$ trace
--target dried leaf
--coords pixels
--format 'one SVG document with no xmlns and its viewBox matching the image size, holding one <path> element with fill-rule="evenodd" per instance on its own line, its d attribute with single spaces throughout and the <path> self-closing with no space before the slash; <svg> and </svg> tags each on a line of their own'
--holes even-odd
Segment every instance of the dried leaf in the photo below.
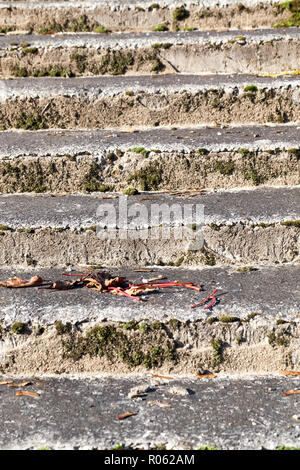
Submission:
<svg viewBox="0 0 300 470">
<path fill-rule="evenodd" d="M 0 285 L 9 288 L 15 288 L 30 287 L 34 287 L 42 285 L 45 280 L 38 276 L 34 276 L 28 281 L 27 281 L 18 277 L 15 277 L 11 278 L 4 282 L 0 282 Z"/>
<path fill-rule="evenodd" d="M 215 374 L 196 374 L 196 376 L 197 378 L 212 379 L 218 376 Z"/>
<path fill-rule="evenodd" d="M 163 376 L 155 374 L 152 374 L 152 377 L 165 379 L 169 380 L 173 380 L 173 377 Z"/>
<path fill-rule="evenodd" d="M 162 407 L 168 407 L 172 406 L 167 402 L 153 401 L 147 401 L 147 404 L 152 405 L 156 405 Z"/>
<path fill-rule="evenodd" d="M 300 372 L 296 371 L 289 371 L 281 370 L 280 373 L 284 375 L 293 376 L 299 376 L 300 374 Z"/>
<path fill-rule="evenodd" d="M 4 385 L 13 383 L 13 380 L 3 380 L 5 381 L 1 381 L 0 384 L 0 385 Z"/>
<path fill-rule="evenodd" d="M 68 290 L 72 288 L 76 285 L 78 281 L 63 281 L 59 280 L 59 281 L 54 282 L 49 286 L 45 287 L 41 287 L 40 289 L 57 290 Z"/>
<path fill-rule="evenodd" d="M 300 390 L 289 390 L 291 391 L 283 392 L 282 395 L 284 396 L 288 396 L 293 395 L 300 394 Z"/>
<path fill-rule="evenodd" d="M 30 385 L 33 383 L 29 381 L 23 381 L 25 382 L 17 383 L 12 383 L 7 386 L 9 387 L 13 387 L 17 388 L 20 387 L 24 387 L 28 385 Z"/>
<path fill-rule="evenodd" d="M 36 392 L 22 391 L 17 391 L 16 394 L 16 396 L 27 396 L 37 398 L 39 398 L 39 394 L 35 393 Z"/>
<path fill-rule="evenodd" d="M 115 278 L 105 279 L 105 286 L 108 287 L 119 287 L 123 286 L 126 282 L 125 278 L 117 277 Z"/>
<path fill-rule="evenodd" d="M 124 413 L 118 416 L 117 419 L 119 420 L 123 420 L 131 416 L 137 415 L 139 413 L 135 412 L 126 412 L 128 413 Z"/>
</svg>

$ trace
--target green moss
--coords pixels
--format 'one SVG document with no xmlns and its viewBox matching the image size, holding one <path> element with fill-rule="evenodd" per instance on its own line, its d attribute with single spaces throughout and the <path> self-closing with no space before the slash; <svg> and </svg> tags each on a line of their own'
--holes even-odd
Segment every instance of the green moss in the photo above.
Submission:
<svg viewBox="0 0 300 470">
<path fill-rule="evenodd" d="M 63 335 L 69 332 L 71 328 L 71 327 L 70 323 L 65 324 L 60 321 L 56 321 L 54 324 L 56 331 L 58 335 Z"/>
<path fill-rule="evenodd" d="M 14 66 L 11 70 L 11 74 L 16 77 L 19 78 L 24 78 L 29 76 L 29 73 L 26 67 L 22 67 Z"/>
<path fill-rule="evenodd" d="M 212 361 L 212 366 L 215 367 L 216 367 L 221 363 L 222 359 L 222 347 L 223 349 L 222 343 L 219 339 L 213 338 L 211 341 L 211 346 L 213 350 Z"/>
<path fill-rule="evenodd" d="M 197 449 L 198 450 L 202 451 L 206 451 L 219 450 L 216 447 L 210 446 L 202 446 Z"/>
<path fill-rule="evenodd" d="M 225 316 L 227 315 L 219 317 L 219 321 L 223 323 L 227 323 L 240 322 L 240 318 L 239 317 L 231 316 Z"/>
<path fill-rule="evenodd" d="M 298 450 L 299 452 L 300 448 L 285 446 L 279 446 L 274 450 Z"/>
<path fill-rule="evenodd" d="M 158 3 L 154 3 L 148 7 L 148 11 L 151 11 L 155 9 L 159 9 L 160 7 Z"/>
<path fill-rule="evenodd" d="M 293 227 L 300 228 L 300 218 L 299 220 L 291 221 L 293 220 L 281 222 L 280 225 L 289 227 Z"/>
<path fill-rule="evenodd" d="M 206 322 L 208 324 L 212 324 L 219 321 L 220 320 L 216 317 L 211 317 L 207 319 Z"/>
<path fill-rule="evenodd" d="M 106 34 L 111 32 L 110 30 L 105 27 L 101 25 L 99 25 L 94 31 L 95 33 L 99 33 Z"/>
<path fill-rule="evenodd" d="M 138 153 L 146 157 L 148 153 L 148 151 L 143 147 L 135 147 L 130 149 L 131 152 Z"/>
<path fill-rule="evenodd" d="M 203 256 L 203 263 L 206 265 L 212 266 L 216 265 L 216 260 L 214 254 L 210 252 L 204 247 L 200 250 Z"/>
<path fill-rule="evenodd" d="M 286 10 L 290 11 L 292 13 L 291 17 L 285 20 L 279 22 L 273 25 L 273 27 L 299 27 L 300 25 L 300 1 L 298 0 L 289 0 L 291 1 L 286 1 L 281 3 L 278 5 L 279 11 L 283 11 Z"/>
<path fill-rule="evenodd" d="M 23 334 L 25 332 L 27 324 L 25 323 L 19 322 L 14 322 L 10 328 L 10 332 L 16 334 Z"/>
<path fill-rule="evenodd" d="M 152 72 L 159 72 L 165 69 L 165 65 L 163 64 L 159 58 L 156 58 L 152 66 L 151 71 Z"/>
<path fill-rule="evenodd" d="M 25 130 L 35 130 L 42 129 L 46 127 L 46 125 L 43 121 L 43 120 L 42 116 L 38 115 L 27 115 L 23 112 L 17 119 L 16 123 L 16 127 L 17 129 L 21 128 Z"/>
<path fill-rule="evenodd" d="M 151 30 L 156 31 L 164 32 L 162 31 L 168 31 L 168 27 L 164 25 L 159 25 L 155 27 Z"/>
<path fill-rule="evenodd" d="M 139 192 L 136 188 L 132 187 L 129 187 L 123 190 L 123 194 L 129 196 L 139 194 Z"/>
<path fill-rule="evenodd" d="M 89 330 L 85 336 L 76 337 L 71 334 L 63 344 L 66 354 L 74 360 L 78 360 L 85 355 L 105 357 L 109 360 L 121 360 L 129 366 L 134 367 L 142 365 L 148 369 L 161 366 L 166 360 L 176 361 L 176 357 L 175 350 L 169 342 L 165 348 L 158 345 L 151 345 L 150 339 L 148 349 L 143 339 L 145 335 L 137 328 L 135 335 L 129 335 L 123 330 L 111 325 L 106 326 L 97 326 Z M 161 342 L 158 337 L 157 342 Z"/>
<path fill-rule="evenodd" d="M 209 226 L 215 231 L 220 231 L 221 227 L 221 225 L 218 225 L 214 223 L 211 223 Z"/>
<path fill-rule="evenodd" d="M 99 74 L 124 75 L 128 68 L 134 64 L 134 58 L 131 53 L 127 53 L 120 51 L 109 51 L 103 58 L 100 65 L 99 70 Z"/>
<path fill-rule="evenodd" d="M 261 315 L 260 313 L 256 312 L 252 312 L 249 314 L 248 315 L 246 319 L 246 321 L 250 321 L 256 317 L 257 316 Z"/>
<path fill-rule="evenodd" d="M 288 346 L 289 342 L 288 338 L 287 337 L 288 334 L 287 331 L 283 330 L 278 332 L 278 335 L 273 329 L 273 331 L 269 333 L 267 337 L 268 337 L 269 344 L 274 347 L 277 346 L 281 346 L 285 347 Z"/>
<path fill-rule="evenodd" d="M 152 330 L 161 330 L 163 328 L 163 324 L 159 321 L 156 321 L 154 322 L 149 325 Z"/>
<path fill-rule="evenodd" d="M 85 72 L 86 66 L 86 56 L 82 54 L 76 53 L 75 53 L 71 55 L 70 59 L 73 61 L 75 61 L 78 72 L 82 74 L 83 73 Z"/>
<path fill-rule="evenodd" d="M 26 54 L 37 54 L 38 52 L 38 48 L 34 47 L 25 47 L 27 48 L 23 48 L 23 52 Z"/>
<path fill-rule="evenodd" d="M 258 90 L 257 86 L 253 85 L 249 85 L 245 87 L 244 90 L 246 92 L 257 92 Z"/>
<path fill-rule="evenodd" d="M 173 19 L 176 21 L 181 21 L 189 17 L 189 11 L 184 8 L 184 6 L 183 6 L 176 8 L 173 13 Z"/>
<path fill-rule="evenodd" d="M 138 327 L 138 321 L 134 320 L 133 320 L 126 322 L 122 327 L 122 329 L 127 330 L 136 330 Z"/>
<path fill-rule="evenodd" d="M 197 150 L 197 153 L 200 155 L 208 155 L 209 153 L 209 151 L 208 150 L 204 148 L 201 148 Z"/>
<path fill-rule="evenodd" d="M 6 225 L 2 224 L 0 226 L 0 230 L 2 231 L 6 231 L 10 230 L 10 227 Z"/>
<path fill-rule="evenodd" d="M 128 96 L 134 96 L 134 92 L 132 90 L 128 90 L 124 93 Z"/>
<path fill-rule="evenodd" d="M 244 176 L 246 180 L 250 180 L 251 179 L 254 185 L 257 186 L 263 183 L 263 177 L 258 173 L 256 169 L 252 168 L 250 168 L 249 171 L 245 172 Z"/>
<path fill-rule="evenodd" d="M 232 175 L 233 171 L 234 171 L 235 167 L 234 163 L 231 161 L 227 161 L 229 162 L 217 162 L 214 167 L 215 170 L 219 172 L 223 175 L 227 176 Z"/>
<path fill-rule="evenodd" d="M 162 180 L 161 175 L 161 171 L 157 163 L 151 165 L 136 172 L 127 179 L 128 183 L 135 181 L 140 185 L 142 191 L 146 191 L 157 190 Z"/>
<path fill-rule="evenodd" d="M 180 322 L 176 319 L 170 319 L 168 322 L 168 326 L 173 329 L 178 329 L 180 325 Z"/>
</svg>

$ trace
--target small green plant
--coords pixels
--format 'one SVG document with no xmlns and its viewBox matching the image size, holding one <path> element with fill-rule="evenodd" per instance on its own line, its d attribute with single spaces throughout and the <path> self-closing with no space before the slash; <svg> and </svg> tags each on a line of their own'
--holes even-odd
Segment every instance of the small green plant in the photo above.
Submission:
<svg viewBox="0 0 300 470">
<path fill-rule="evenodd" d="M 158 3 L 154 3 L 148 7 L 148 11 L 153 11 L 155 9 L 159 9 L 160 7 Z"/>
<path fill-rule="evenodd" d="M 28 48 L 23 48 L 23 52 L 26 54 L 37 54 L 38 52 L 38 48 L 34 47 L 26 47 Z"/>
<path fill-rule="evenodd" d="M 257 86 L 253 85 L 249 85 L 245 87 L 244 90 L 246 92 L 257 92 L 258 90 Z"/>
<path fill-rule="evenodd" d="M 131 152 L 138 153 L 144 156 L 145 157 L 147 156 L 148 152 L 144 147 L 135 147 L 130 149 Z"/>
<path fill-rule="evenodd" d="M 219 450 L 215 447 L 211 446 L 202 446 L 196 450 L 204 451 Z"/>
<path fill-rule="evenodd" d="M 95 33 L 101 33 L 106 34 L 111 32 L 110 30 L 105 27 L 101 25 L 100 25 L 95 29 Z"/>
<path fill-rule="evenodd" d="M 299 220 L 291 221 L 293 220 L 289 221 L 284 221 L 279 224 L 285 226 L 289 227 L 293 227 L 300 228 L 300 218 Z"/>
<path fill-rule="evenodd" d="M 155 31 L 160 32 L 168 31 L 168 27 L 164 25 L 158 25 L 151 30 Z"/>
<path fill-rule="evenodd" d="M 189 11 L 184 8 L 184 6 L 181 6 L 176 8 L 173 13 L 173 19 L 176 21 L 181 21 L 189 17 Z"/>
<path fill-rule="evenodd" d="M 71 327 L 70 323 L 65 324 L 58 320 L 58 321 L 55 322 L 54 325 L 56 329 L 57 334 L 59 335 L 63 335 L 69 332 L 71 328 Z"/>
<path fill-rule="evenodd" d="M 227 315 L 219 317 L 219 321 L 223 323 L 227 323 L 240 322 L 240 318 L 235 316 L 230 316 Z"/>
<path fill-rule="evenodd" d="M 139 192 L 136 188 L 132 187 L 129 187 L 123 190 L 123 192 L 124 195 L 130 196 L 134 195 L 139 194 Z"/>
<path fill-rule="evenodd" d="M 212 362 L 212 366 L 215 367 L 216 367 L 221 363 L 222 359 L 222 342 L 218 339 L 214 338 L 211 340 L 211 344 L 213 351 Z"/>
<path fill-rule="evenodd" d="M 17 118 L 16 127 L 17 129 L 21 128 L 25 130 L 36 130 L 40 129 L 45 128 L 45 124 L 43 121 L 42 116 L 38 115 L 26 115 L 23 113 Z"/>
<path fill-rule="evenodd" d="M 10 332 L 16 334 L 23 334 L 25 332 L 27 324 L 25 323 L 19 322 L 14 322 L 10 328 Z"/>
</svg>

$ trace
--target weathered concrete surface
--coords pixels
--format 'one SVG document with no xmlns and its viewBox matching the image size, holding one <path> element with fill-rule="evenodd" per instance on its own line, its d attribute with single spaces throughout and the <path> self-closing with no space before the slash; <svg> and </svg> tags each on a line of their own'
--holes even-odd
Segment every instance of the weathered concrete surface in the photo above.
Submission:
<svg viewBox="0 0 300 470">
<path fill-rule="evenodd" d="M 16 76 L 31 76 L 62 75 L 75 76 L 113 74 L 148 74 L 152 72 L 162 73 L 171 72 L 212 74 L 217 73 L 277 73 L 300 69 L 300 35 L 297 27 L 291 29 L 243 31 L 209 32 L 200 31 L 164 33 L 129 33 L 108 35 L 88 33 L 60 33 L 52 35 L 18 35 L 0 36 L 0 77 L 5 78 Z"/>
<path fill-rule="evenodd" d="M 8 131 L 0 132 L 0 189 L 1 193 L 22 192 L 89 192 L 105 190 L 124 190 L 130 185 L 143 190 L 181 190 L 205 188 L 224 189 L 242 186 L 277 185 L 288 185 L 299 184 L 299 157 L 300 151 L 299 126 L 284 126 L 249 126 L 221 128 L 202 127 L 169 129 L 163 128 L 129 131 L 111 130 L 71 131 L 64 130 L 46 131 Z"/>
<path fill-rule="evenodd" d="M 116 275 L 121 275 L 133 283 L 162 275 L 170 281 L 175 280 L 203 285 L 203 294 L 184 288 L 165 288 L 154 294 L 145 295 L 143 303 L 107 294 L 100 295 L 91 289 L 76 289 L 68 291 L 59 291 L 39 290 L 35 288 L 19 289 L 7 289 L 1 286 L 1 325 L 11 325 L 14 321 L 29 322 L 50 325 L 59 320 L 73 324 L 83 322 L 100 322 L 106 319 L 113 322 L 145 319 L 151 322 L 156 320 L 167 322 L 171 317 L 183 321 L 195 321 L 221 315 L 234 315 L 244 319 L 254 311 L 262 314 L 254 320 L 259 323 L 264 321 L 275 322 L 280 318 L 290 321 L 299 319 L 299 266 L 287 265 L 280 266 L 258 266 L 251 271 L 241 271 L 234 267 L 211 267 L 192 269 L 165 267 L 154 267 L 148 272 L 135 272 L 138 267 L 117 269 L 108 265 L 102 269 Z M 39 275 L 44 279 L 53 281 L 69 278 L 61 275 L 63 272 L 76 273 L 84 272 L 84 268 L 79 266 L 71 268 L 52 269 L 32 268 L 23 269 L 9 268 L 1 269 L 1 282 L 13 276 L 19 276 L 26 279 L 34 275 Z M 211 311 L 204 309 L 205 305 L 191 310 L 190 306 L 202 300 L 216 288 L 219 301 Z"/>
<path fill-rule="evenodd" d="M 286 76 L 278 78 L 268 77 L 255 77 L 251 75 L 221 76 L 208 76 L 173 74 L 166 75 L 113 77 L 109 76 L 60 79 L 62 78 L 28 78 L 0 81 L 0 122 L 2 129 L 15 128 L 33 129 L 48 128 L 108 128 L 121 126 L 198 125 L 203 123 L 238 124 L 276 122 L 297 122 L 300 117 L 300 101 L 299 78 L 295 76 Z"/>
<path fill-rule="evenodd" d="M 38 378 L 29 376 L 12 377 L 15 381 L 31 380 L 32 384 L 25 389 L 39 393 L 39 398 L 15 397 L 16 389 L 1 385 L 1 419 L 3 423 L 0 445 L 1 449 L 38 449 L 43 447 L 57 449 L 112 449 L 120 445 L 132 449 L 154 449 L 161 445 L 168 449 L 191 449 L 196 450 L 202 446 L 211 446 L 220 449 L 267 449 L 271 450 L 281 446 L 300 447 L 299 395 L 283 397 L 282 392 L 299 388 L 299 377 L 286 377 L 276 374 L 262 375 L 245 375 L 241 376 L 221 375 L 213 380 L 198 379 L 192 376 L 176 376 L 170 381 L 154 379 L 150 376 L 140 375 L 117 378 L 112 376 L 80 377 L 56 377 L 45 375 Z M 140 401 L 128 398 L 129 391 L 138 386 L 143 388 L 148 386 L 150 390 Z M 129 411 L 138 414 L 123 421 L 118 421 L 116 416 Z M 172 394 L 172 386 L 187 392 L 182 396 Z M 160 402 L 169 403 L 169 407 L 159 406 L 148 402 Z M 4 375 L 0 380 L 10 378 Z"/>
<path fill-rule="evenodd" d="M 137 31 L 150 30 L 162 23 L 170 30 L 183 29 L 187 27 L 197 27 L 203 30 L 213 29 L 270 27 L 277 23 L 290 17 L 291 15 L 288 9 L 280 8 L 275 0 L 269 1 L 245 0 L 242 8 L 237 0 L 222 2 L 185 1 L 185 7 L 188 13 L 185 18 L 178 21 L 172 17 L 175 9 L 182 6 L 182 1 L 159 1 L 160 8 L 151 8 L 151 0 L 146 2 L 131 1 L 127 2 L 120 1 L 106 2 L 82 1 L 72 2 L 72 7 L 68 2 L 62 1 L 18 2 L 13 4 L 6 2 L 0 2 L 1 14 L 0 27 L 4 32 L 17 29 L 21 30 L 48 31 L 92 31 L 100 25 L 115 31 L 125 31 L 132 30 Z"/>
<path fill-rule="evenodd" d="M 209 265 L 299 262 L 299 187 L 291 188 L 266 188 L 251 190 L 208 193 L 190 198 L 166 194 L 134 196 L 120 198 L 116 195 L 99 196 L 67 195 L 56 197 L 49 195 L 12 195 L 0 197 L 1 246 L 0 265 L 25 266 L 31 265 L 52 266 L 70 264 L 108 264 L 116 266 L 157 264 L 188 265 Z"/>
</svg>

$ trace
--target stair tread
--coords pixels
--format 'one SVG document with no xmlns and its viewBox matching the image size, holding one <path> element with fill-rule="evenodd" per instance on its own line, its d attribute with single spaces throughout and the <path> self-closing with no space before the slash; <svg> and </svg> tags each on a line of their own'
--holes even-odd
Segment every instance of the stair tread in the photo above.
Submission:
<svg viewBox="0 0 300 470">
<path fill-rule="evenodd" d="M 148 459 L 148 454 L 152 455 L 152 461 L 168 460 L 196 464 L 205 461 L 205 454 L 196 451 L 203 446 L 213 447 L 219 450 L 262 449 L 274 450 L 279 446 L 290 446 L 299 448 L 299 425 L 292 417 L 299 415 L 297 408 L 297 397 L 282 398 L 282 393 L 299 385 L 298 377 L 285 377 L 277 373 L 264 375 L 246 374 L 233 375 L 221 374 L 213 380 L 200 379 L 190 375 L 172 376 L 174 380 L 154 379 L 150 372 L 146 374 L 126 375 L 87 375 L 83 377 L 74 374 L 69 377 L 49 375 L 36 376 L 26 375 L 12 377 L 16 383 L 29 380 L 33 383 L 25 389 L 40 393 L 40 400 L 30 401 L 30 405 L 24 406 L 25 399 L 15 397 L 15 390 L 5 386 L 1 388 L 2 403 L 1 410 L 5 425 L 1 433 L 0 443 L 1 449 L 69 449 L 92 450 L 110 449 L 105 456 L 115 466 L 125 457 L 127 465 L 130 459 Z M 128 399 L 129 392 L 136 388 L 144 390 L 148 387 L 150 391 L 145 392 L 143 400 Z M 116 417 L 129 411 L 138 413 L 121 424 Z M 169 453 L 161 452 L 156 455 L 151 454 L 151 449 L 169 449 Z M 130 448 L 131 452 L 113 452 L 118 446 Z M 178 396 L 171 392 L 175 389 L 187 392 L 187 396 Z M 143 449 L 148 452 L 133 453 L 131 449 Z M 195 450 L 185 454 L 184 449 Z M 164 407 L 162 403 L 169 403 L 169 407 Z M 182 449 L 177 455 L 174 449 Z M 5 380 L 8 376 L 2 376 L 0 380 Z"/>
<path fill-rule="evenodd" d="M 299 206 L 300 186 L 290 187 L 262 187 L 254 189 L 241 189 L 225 191 L 208 191 L 203 194 L 187 198 L 182 195 L 155 192 L 151 193 L 144 192 L 137 195 L 128 197 L 128 205 L 144 205 L 147 209 L 150 218 L 151 204 L 166 204 L 171 205 L 176 203 L 182 205 L 204 205 L 204 225 L 212 223 L 222 224 L 243 223 L 249 224 L 270 223 L 278 223 L 288 220 L 299 220 Z M 113 205 L 118 216 L 119 210 L 119 197 L 125 197 L 122 193 L 96 193 L 88 195 L 78 194 L 73 195 L 67 194 L 54 197 L 50 194 L 12 194 L 0 196 L 0 223 L 12 228 L 25 227 L 35 228 L 40 227 L 64 227 L 79 228 L 97 225 L 98 218 L 96 212 L 101 203 Z M 176 223 L 176 213 L 174 219 Z"/>
<path fill-rule="evenodd" d="M 144 296 L 148 301 L 140 302 L 113 295 L 99 293 L 89 289 L 77 289 L 66 291 L 51 291 L 34 288 L 20 289 L 7 289 L 1 286 L 1 323 L 8 325 L 16 321 L 37 323 L 49 325 L 57 321 L 74 323 L 108 320 L 126 322 L 131 320 L 166 321 L 172 317 L 182 321 L 195 321 L 221 315 L 233 315 L 243 319 L 253 312 L 261 314 L 255 318 L 259 322 L 272 324 L 282 317 L 288 321 L 299 321 L 299 282 L 300 266 L 287 264 L 274 266 L 256 266 L 253 271 L 245 272 L 237 271 L 237 267 L 208 267 L 192 269 L 188 268 L 152 267 L 114 268 L 107 266 L 102 268 L 115 276 L 120 275 L 132 282 L 140 282 L 160 275 L 166 277 L 168 281 L 192 282 L 203 285 L 203 294 L 183 287 L 161 289 L 156 293 Z M 1 282 L 15 275 L 27 280 L 34 275 L 38 275 L 45 279 L 54 281 L 71 278 L 62 275 L 63 272 L 76 273 L 85 272 L 83 267 L 68 268 L 0 269 Z M 201 301 L 215 289 L 219 289 L 216 295 L 220 302 L 214 306 L 212 311 L 203 309 L 206 305 L 191 309 L 192 305 Z M 136 272 L 135 269 L 152 269 L 152 272 Z"/>
<path fill-rule="evenodd" d="M 57 129 L 34 131 L 6 131 L 0 132 L 0 158 L 27 155 L 37 156 L 70 154 L 72 155 L 85 152 L 100 156 L 102 152 L 119 149 L 126 150 L 141 146 L 148 150 L 155 149 L 163 151 L 183 151 L 187 152 L 203 148 L 214 151 L 223 150 L 238 150 L 243 147 L 251 150 L 286 149 L 299 148 L 300 142 L 299 125 L 254 125 L 232 126 L 211 126 L 196 126 L 169 128 L 165 127 L 153 128 L 124 128 L 83 130 L 75 130 Z"/>
</svg>

